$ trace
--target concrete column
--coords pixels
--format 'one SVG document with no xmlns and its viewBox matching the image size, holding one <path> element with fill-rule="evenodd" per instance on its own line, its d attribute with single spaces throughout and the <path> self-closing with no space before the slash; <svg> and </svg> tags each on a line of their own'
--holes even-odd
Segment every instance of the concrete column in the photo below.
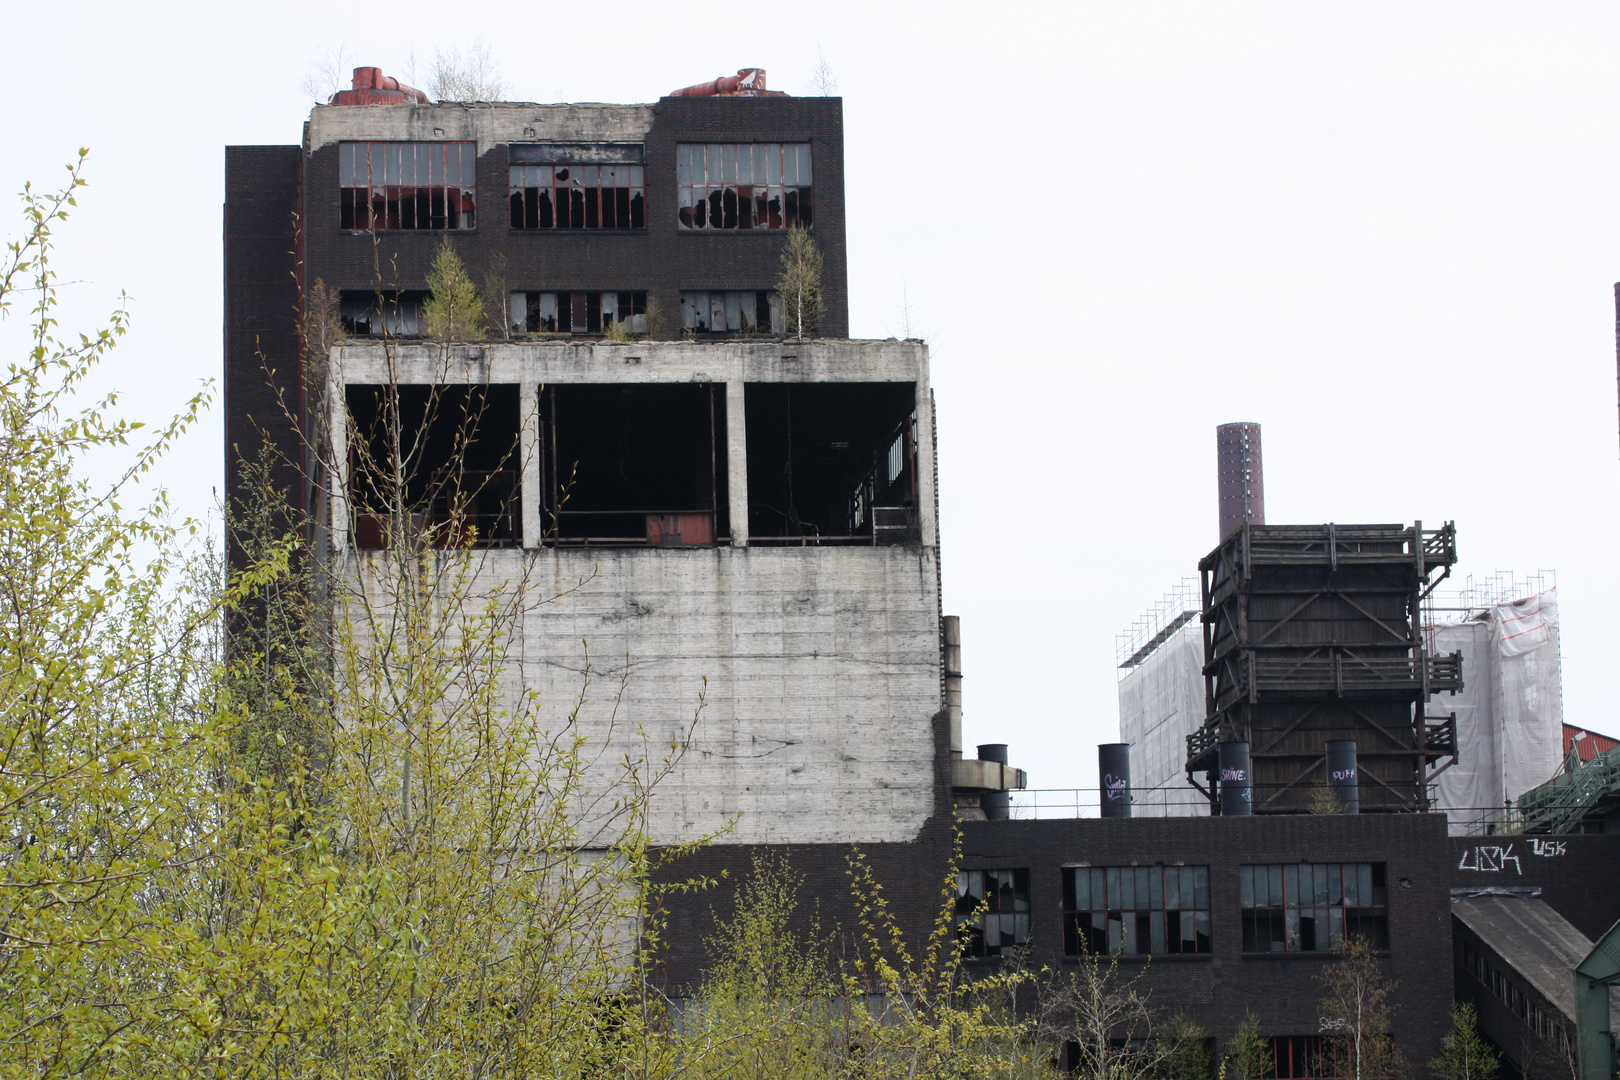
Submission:
<svg viewBox="0 0 1620 1080">
<path fill-rule="evenodd" d="M 923 354 L 915 395 L 915 409 L 917 418 L 916 451 L 919 531 L 921 544 L 925 547 L 934 547 L 938 544 L 936 510 L 934 448 L 934 420 L 926 356 L 926 346 L 918 345 Z"/>
<path fill-rule="evenodd" d="M 747 451 L 744 382 L 737 380 L 726 383 L 726 436 L 728 471 L 727 481 L 731 542 L 733 547 L 745 547 L 748 542 L 748 494 Z"/>
<path fill-rule="evenodd" d="M 341 375 L 340 364 L 329 362 L 327 385 L 328 428 L 331 447 L 330 469 L 327 473 L 331 511 L 331 539 L 334 552 L 341 554 L 346 550 L 350 524 L 347 497 L 347 486 L 349 466 L 347 451 L 348 426 L 344 384 Z"/>
<path fill-rule="evenodd" d="M 534 381 L 521 381 L 520 386 L 520 435 L 522 538 L 522 545 L 526 550 L 540 547 L 542 528 L 541 500 L 542 486 L 540 459 L 539 384 Z"/>
</svg>

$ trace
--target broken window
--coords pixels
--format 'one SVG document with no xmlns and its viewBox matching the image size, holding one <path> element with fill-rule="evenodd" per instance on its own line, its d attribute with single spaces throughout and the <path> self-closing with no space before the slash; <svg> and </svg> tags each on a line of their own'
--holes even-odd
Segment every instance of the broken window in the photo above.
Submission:
<svg viewBox="0 0 1620 1080">
<path fill-rule="evenodd" d="M 911 383 L 759 383 L 746 385 L 750 544 L 870 544 L 903 543 L 916 539 L 917 498 L 915 388 Z"/>
<path fill-rule="evenodd" d="M 713 544 L 727 529 L 725 398 L 723 388 L 708 383 L 550 385 L 544 389 L 541 410 L 542 428 L 543 515 L 548 538 L 567 544 L 631 544 L 659 546 L 703 546 Z"/>
<path fill-rule="evenodd" d="M 809 227 L 812 222 L 812 183 L 810 143 L 709 144 L 685 143 L 677 145 L 678 222 L 682 229 L 784 229 L 790 227 Z"/>
<path fill-rule="evenodd" d="M 645 227 L 645 207 L 643 149 L 640 144 L 513 144 L 509 146 L 509 197 L 512 229 L 641 229 Z"/>
<path fill-rule="evenodd" d="M 1325 1040 L 1320 1036 L 1274 1036 L 1267 1040 L 1270 1048 L 1272 1069 L 1263 1069 L 1258 1075 L 1269 1080 L 1337 1080 L 1354 1076 L 1357 1072 L 1349 1066 L 1347 1050 L 1342 1040 Z"/>
<path fill-rule="evenodd" d="M 499 547 L 516 545 L 520 539 L 519 388 L 512 385 L 353 385 L 345 387 L 352 432 L 349 441 L 351 527 L 356 548 L 375 550 L 406 543 L 437 547 Z"/>
<path fill-rule="evenodd" d="M 1341 948 L 1347 937 L 1363 937 L 1380 950 L 1388 947 L 1385 865 L 1380 863 L 1310 864 L 1248 865 L 1240 867 L 1243 952 L 1331 951 Z"/>
<path fill-rule="evenodd" d="M 1125 866 L 1064 869 L 1064 938 L 1066 955 L 1119 953 L 1129 955 L 1159 955 L 1210 952 L 1210 925 L 1207 866 Z"/>
<path fill-rule="evenodd" d="M 605 333 L 615 323 L 630 333 L 647 333 L 646 315 L 647 297 L 645 292 L 512 292 L 511 297 L 511 317 L 513 333 L 534 333 L 551 332 L 585 334 Z"/>
<path fill-rule="evenodd" d="M 719 333 L 740 334 L 767 333 L 778 336 L 785 335 L 785 322 L 779 297 L 773 291 L 682 291 L 681 296 L 682 329 L 703 333 Z"/>
<path fill-rule="evenodd" d="M 964 955 L 974 957 L 1011 956 L 1016 947 L 1026 942 L 1029 935 L 1029 873 L 1027 869 L 961 871 L 957 873 L 954 913 L 957 934 L 964 943 Z"/>
<path fill-rule="evenodd" d="M 418 337 L 421 333 L 421 310 L 428 296 L 426 291 L 346 291 L 340 293 L 339 309 L 342 326 L 347 333 L 356 336 Z"/>
<path fill-rule="evenodd" d="M 358 230 L 446 230 L 475 228 L 475 142 L 396 143 L 370 142 L 339 143 L 340 201 L 340 228 Z"/>
</svg>

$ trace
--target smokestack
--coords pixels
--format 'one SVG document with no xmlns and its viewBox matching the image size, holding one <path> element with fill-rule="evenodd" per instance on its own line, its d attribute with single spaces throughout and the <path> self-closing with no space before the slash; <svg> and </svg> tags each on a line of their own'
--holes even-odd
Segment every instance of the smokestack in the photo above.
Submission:
<svg viewBox="0 0 1620 1080">
<path fill-rule="evenodd" d="M 1220 540 L 1224 539 L 1244 523 L 1265 524 L 1262 469 L 1261 428 L 1258 423 L 1241 422 L 1218 425 L 1217 432 L 1218 491 Z"/>
</svg>

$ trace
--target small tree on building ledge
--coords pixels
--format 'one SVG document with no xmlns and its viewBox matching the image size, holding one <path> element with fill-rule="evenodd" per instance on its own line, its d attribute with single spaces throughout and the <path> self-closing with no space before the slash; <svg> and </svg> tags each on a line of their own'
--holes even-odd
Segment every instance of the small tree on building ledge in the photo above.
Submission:
<svg viewBox="0 0 1620 1080">
<path fill-rule="evenodd" d="M 798 340 L 803 340 L 806 334 L 816 332 L 821 306 L 821 279 L 824 257 L 806 229 L 793 227 L 788 230 L 787 242 L 783 251 L 777 291 L 782 303 L 787 326 Z"/>
</svg>

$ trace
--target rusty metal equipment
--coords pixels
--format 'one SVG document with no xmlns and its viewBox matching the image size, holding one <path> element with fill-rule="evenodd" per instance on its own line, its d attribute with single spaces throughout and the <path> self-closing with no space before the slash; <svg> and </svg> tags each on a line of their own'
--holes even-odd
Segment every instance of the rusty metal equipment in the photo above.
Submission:
<svg viewBox="0 0 1620 1080">
<path fill-rule="evenodd" d="M 1186 771 L 1190 782 L 1218 806 L 1219 744 L 1248 742 L 1253 813 L 1305 813 L 1314 784 L 1331 784 L 1326 761 L 1329 741 L 1355 740 L 1361 812 L 1417 811 L 1428 807 L 1427 782 L 1456 759 L 1455 719 L 1425 716 L 1429 696 L 1462 689 L 1462 655 L 1428 656 L 1421 635 L 1421 601 L 1448 573 L 1456 558 L 1454 525 L 1426 531 L 1419 522 L 1413 525 L 1293 526 L 1242 524 L 1201 562 L 1205 654 L 1206 720 L 1187 740 Z"/>
<path fill-rule="evenodd" d="M 343 106 L 410 103 L 429 104 L 429 98 L 427 94 L 383 74 L 379 67 L 356 67 L 353 72 L 352 90 L 340 90 L 330 98 L 329 104 Z"/>
<path fill-rule="evenodd" d="M 721 77 L 705 83 L 697 84 L 672 91 L 668 97 L 732 97 L 785 96 L 780 92 L 768 91 L 766 87 L 766 70 L 761 68 L 743 68 L 733 77 Z"/>
</svg>

